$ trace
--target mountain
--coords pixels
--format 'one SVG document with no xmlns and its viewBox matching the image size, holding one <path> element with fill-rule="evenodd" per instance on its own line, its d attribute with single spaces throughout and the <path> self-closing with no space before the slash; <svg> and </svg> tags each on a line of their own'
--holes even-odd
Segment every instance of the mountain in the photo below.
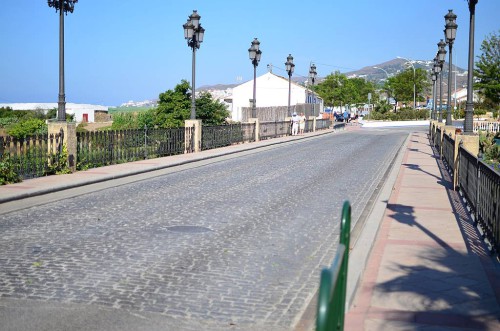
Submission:
<svg viewBox="0 0 500 331">
<path fill-rule="evenodd" d="M 408 67 L 406 59 L 396 58 L 389 61 L 364 67 L 356 71 L 342 72 L 349 78 L 357 77 L 364 78 L 370 81 L 383 84 L 388 75 L 391 76 L 396 75 L 404 70 Z M 457 89 L 467 86 L 467 72 L 468 71 L 454 65 L 452 70 L 457 72 L 456 77 L 456 83 Z M 197 88 L 197 91 L 218 90 L 226 90 L 229 88 L 233 88 L 240 84 L 218 84 L 216 85 L 205 85 Z M 429 72 L 431 72 L 433 65 L 433 61 L 429 60 L 413 60 L 412 62 L 416 69 L 421 68 Z M 443 67 L 443 84 L 446 86 L 448 79 L 448 64 L 446 61 Z M 307 81 L 307 77 L 292 77 L 292 80 L 297 83 L 303 84 Z M 318 77 L 315 83 L 320 83 L 325 77 Z M 413 68 L 410 64 L 408 68 Z"/>
<path fill-rule="evenodd" d="M 362 68 L 358 70 L 344 73 L 347 77 L 360 77 L 378 83 L 382 83 L 386 80 L 388 75 L 390 77 L 399 73 L 408 68 L 412 69 L 412 66 L 407 64 L 405 59 L 396 58 L 389 61 Z M 457 89 L 466 86 L 467 82 L 467 71 L 453 64 L 452 69 L 456 74 L 456 83 Z M 416 69 L 420 68 L 430 73 L 433 67 L 433 61 L 425 60 L 413 60 L 412 62 Z M 443 68 L 443 82 L 447 84 L 448 78 L 448 63 L 445 61 Z M 455 82 L 455 74 L 452 78 L 453 80 L 453 85 Z"/>
<path fill-rule="evenodd" d="M 239 85 L 240 84 L 218 84 L 214 85 L 204 85 L 198 88 L 196 88 L 196 91 L 200 91 L 219 90 L 226 90 L 230 88 L 233 88 Z"/>
</svg>

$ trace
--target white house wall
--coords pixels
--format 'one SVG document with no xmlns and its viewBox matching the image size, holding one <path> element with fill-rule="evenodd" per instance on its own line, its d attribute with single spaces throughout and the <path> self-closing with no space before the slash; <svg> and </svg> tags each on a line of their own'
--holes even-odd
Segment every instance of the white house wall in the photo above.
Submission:
<svg viewBox="0 0 500 331">
<path fill-rule="evenodd" d="M 273 74 L 269 72 L 256 78 L 256 107 L 288 106 L 288 92 L 289 86 L 288 79 Z M 253 79 L 236 87 L 233 90 L 232 120 L 237 121 L 242 121 L 242 107 L 250 107 L 251 105 L 249 100 L 253 98 Z M 306 88 L 292 82 L 291 87 L 291 98 L 290 102 L 291 106 L 302 103 L 306 103 Z"/>
<path fill-rule="evenodd" d="M 70 114 L 75 115 L 74 120 L 78 123 L 83 122 L 83 115 L 87 113 L 88 122 L 95 122 L 95 110 L 104 111 L 108 112 L 108 107 L 106 106 L 88 104 L 84 104 L 66 103 L 66 113 Z M 0 104 L 0 107 L 9 107 L 15 110 L 42 110 L 46 113 L 49 109 L 58 108 L 58 103 L 6 103 L 4 104 Z"/>
</svg>

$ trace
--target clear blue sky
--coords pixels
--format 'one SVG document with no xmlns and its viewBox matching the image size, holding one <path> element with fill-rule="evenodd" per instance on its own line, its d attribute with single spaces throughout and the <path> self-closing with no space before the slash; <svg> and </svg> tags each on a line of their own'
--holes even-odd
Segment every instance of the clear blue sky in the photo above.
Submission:
<svg viewBox="0 0 500 331">
<path fill-rule="evenodd" d="M 253 70 L 248 55 L 248 47 L 255 36 L 261 41 L 262 58 L 258 70 L 258 75 L 265 73 L 267 64 L 273 63 L 275 73 L 285 76 L 284 63 L 289 52 L 295 57 L 295 74 L 307 76 L 310 61 L 316 62 L 318 75 L 322 77 L 336 70 L 344 72 L 378 64 L 399 56 L 420 60 L 429 60 L 434 57 L 439 39 L 443 37 L 444 16 L 450 8 L 458 15 L 457 39 L 454 45 L 454 63 L 467 70 L 469 16 L 467 0 L 312 0 L 308 1 L 288 0 L 197 0 L 189 1 L 175 0 L 80 0 L 75 7 L 75 13 L 65 16 L 66 101 L 114 106 L 130 100 L 138 101 L 157 98 L 159 93 L 172 88 L 183 79 L 191 80 L 191 52 L 184 39 L 182 26 L 195 8 L 201 16 L 201 24 L 206 29 L 204 42 L 197 54 L 196 85 L 237 83 L 237 77 L 241 77 L 243 82 L 253 78 Z M 0 5 L 0 103 L 15 102 L 57 102 L 58 86 L 58 16 L 45 0 L 3 1 Z M 500 0 L 479 0 L 476 12 L 476 56 L 484 36 L 500 30 Z"/>
</svg>

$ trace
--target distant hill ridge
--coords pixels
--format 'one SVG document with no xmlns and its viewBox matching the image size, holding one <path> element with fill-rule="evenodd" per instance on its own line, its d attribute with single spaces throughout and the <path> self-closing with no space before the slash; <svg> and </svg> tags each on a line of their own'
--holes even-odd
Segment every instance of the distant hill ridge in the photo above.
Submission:
<svg viewBox="0 0 500 331">
<path fill-rule="evenodd" d="M 396 58 L 382 63 L 364 67 L 356 71 L 342 72 L 344 74 L 348 77 L 357 77 L 364 78 L 371 81 L 378 82 L 383 81 L 387 79 L 387 75 L 391 76 L 396 75 L 408 68 L 412 68 L 411 65 L 407 65 L 406 59 Z M 456 79 L 458 88 L 466 86 L 467 80 L 467 71 L 454 65 L 453 64 L 452 69 L 457 72 Z M 197 91 L 218 90 L 226 90 L 237 86 L 240 84 L 218 84 L 214 85 L 205 85 L 197 88 Z M 426 70 L 427 72 L 431 72 L 433 65 L 433 61 L 429 60 L 411 60 L 417 70 L 419 68 Z M 446 61 L 443 68 L 443 80 L 447 82 L 448 72 L 448 64 Z M 292 80 L 299 83 L 303 83 L 308 79 L 305 77 L 292 77 Z M 320 83 L 325 77 L 317 77 L 316 83 Z"/>
</svg>

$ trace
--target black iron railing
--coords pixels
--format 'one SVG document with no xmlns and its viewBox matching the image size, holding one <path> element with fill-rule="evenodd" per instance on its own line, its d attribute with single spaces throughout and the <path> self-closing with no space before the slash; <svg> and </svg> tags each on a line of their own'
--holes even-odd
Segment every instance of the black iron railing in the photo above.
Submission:
<svg viewBox="0 0 500 331">
<path fill-rule="evenodd" d="M 459 188 L 463 194 L 468 204 L 471 209 L 472 213 L 475 213 L 477 208 L 476 204 L 477 190 L 478 166 L 477 164 L 478 162 L 477 158 L 460 145 L 458 151 L 459 165 L 458 180 L 458 184 Z"/>
<path fill-rule="evenodd" d="M 494 170 L 487 164 L 479 160 L 478 165 L 478 190 L 476 206 L 476 220 L 483 231 L 484 235 L 491 244 L 493 251 L 500 253 L 500 174 Z"/>
<path fill-rule="evenodd" d="M 328 129 L 332 123 L 330 119 L 318 119 L 320 120 L 316 120 L 316 130 L 321 130 Z"/>
<path fill-rule="evenodd" d="M 81 170 L 91 168 L 120 163 L 135 161 L 143 159 L 160 157 L 170 155 L 181 154 L 185 152 L 186 145 L 185 136 L 185 128 L 157 129 L 147 129 L 123 130 L 117 130 L 86 132 L 77 132 L 77 169 Z"/>
<path fill-rule="evenodd" d="M 454 168 L 454 150 L 455 142 L 452 138 L 450 133 L 450 135 L 444 134 L 443 136 L 442 149 L 442 153 L 443 159 L 449 168 L 449 169 L 453 170 Z"/>
<path fill-rule="evenodd" d="M 442 129 L 438 128 L 437 127 L 436 132 L 435 146 L 440 153 L 441 151 L 441 130 Z"/>
<path fill-rule="evenodd" d="M 275 138 L 285 136 L 291 134 L 291 123 L 287 121 L 279 121 L 281 122 L 275 121 L 277 122 L 264 122 L 260 123 L 259 135 L 259 139 L 262 140 Z"/>
<path fill-rule="evenodd" d="M 500 253 L 500 174 L 489 166 L 489 165 L 478 159 L 461 146 L 459 146 L 458 154 L 459 160 L 459 188 L 463 195 L 473 215 L 476 223 L 481 227 L 485 238 L 489 241 L 493 252 Z"/>
<path fill-rule="evenodd" d="M 202 150 L 212 149 L 227 146 L 234 144 L 242 143 L 246 141 L 250 141 L 250 137 L 254 135 L 249 132 L 250 128 L 248 125 L 254 127 L 254 124 L 229 124 L 231 125 L 208 126 L 202 126 Z"/>
<path fill-rule="evenodd" d="M 49 165 L 52 155 L 62 152 L 63 139 L 64 135 L 62 131 L 60 133 L 36 136 L 31 136 L 21 139 L 17 139 L 10 136 L 0 136 L 0 158 L 3 160 L 9 160 L 10 163 L 13 164 L 14 170 L 22 179 L 27 179 L 45 176 L 50 173 Z"/>
</svg>

